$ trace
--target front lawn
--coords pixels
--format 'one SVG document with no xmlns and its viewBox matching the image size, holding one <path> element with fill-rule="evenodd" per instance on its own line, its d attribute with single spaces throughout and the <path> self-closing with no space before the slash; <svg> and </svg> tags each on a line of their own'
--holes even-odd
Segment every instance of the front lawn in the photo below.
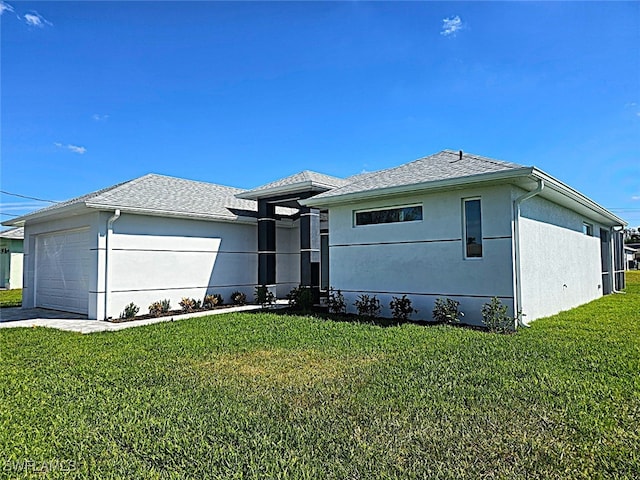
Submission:
<svg viewBox="0 0 640 480">
<path fill-rule="evenodd" d="M 357 479 L 392 478 L 637 478 L 640 467 L 640 273 L 630 273 L 627 295 L 612 295 L 569 312 L 535 322 L 532 327 L 507 336 L 454 327 L 405 325 L 386 327 L 271 314 L 227 314 L 99 334 L 85 335 L 41 329 L 0 329 L 0 476 L 20 477 L 21 472 L 49 468 L 48 478 L 226 478 Z"/>
<path fill-rule="evenodd" d="M 10 290 L 0 290 L 0 307 L 17 307 L 21 306 L 22 298 L 22 289 L 12 289 Z"/>
</svg>

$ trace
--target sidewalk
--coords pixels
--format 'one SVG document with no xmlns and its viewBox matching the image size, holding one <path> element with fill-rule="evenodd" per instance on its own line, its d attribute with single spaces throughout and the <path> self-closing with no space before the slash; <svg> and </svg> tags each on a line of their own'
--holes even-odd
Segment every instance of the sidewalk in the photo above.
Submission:
<svg viewBox="0 0 640 480">
<path fill-rule="evenodd" d="M 53 328 L 85 334 L 108 331 L 116 331 L 141 326 L 154 324 L 163 322 L 176 321 L 191 318 L 237 312 L 260 310 L 260 305 L 246 305 L 234 307 L 155 318 L 129 321 L 118 323 L 96 320 L 90 320 L 82 315 L 39 308 L 29 309 L 23 309 L 19 307 L 0 309 L 0 328 L 11 328 L 20 327 L 27 328 L 37 326 Z M 281 308 L 286 306 L 286 301 L 278 301 L 273 308 Z"/>
</svg>

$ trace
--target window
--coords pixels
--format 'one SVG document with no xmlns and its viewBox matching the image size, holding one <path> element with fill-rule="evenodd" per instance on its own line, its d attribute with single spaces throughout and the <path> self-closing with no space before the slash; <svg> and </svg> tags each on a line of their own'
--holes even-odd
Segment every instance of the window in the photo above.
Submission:
<svg viewBox="0 0 640 480">
<path fill-rule="evenodd" d="M 329 283 L 329 237 L 328 233 L 321 233 L 320 238 L 320 287 L 321 291 L 328 291 L 330 286 Z"/>
<path fill-rule="evenodd" d="M 481 199 L 469 199 L 464 201 L 464 228 L 465 250 L 465 258 L 480 258 L 483 256 L 482 243 Z"/>
<path fill-rule="evenodd" d="M 377 224 L 403 222 L 420 221 L 423 219 L 422 207 L 420 204 L 416 206 L 409 206 L 385 209 L 362 211 L 355 212 L 355 225 L 360 226 Z"/>
<path fill-rule="evenodd" d="M 583 234 L 589 236 L 593 236 L 593 225 L 585 222 L 583 224 Z"/>
</svg>

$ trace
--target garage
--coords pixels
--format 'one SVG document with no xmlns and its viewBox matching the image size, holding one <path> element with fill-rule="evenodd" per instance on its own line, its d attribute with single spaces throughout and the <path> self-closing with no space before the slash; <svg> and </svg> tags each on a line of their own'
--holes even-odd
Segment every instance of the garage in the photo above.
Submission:
<svg viewBox="0 0 640 480">
<path fill-rule="evenodd" d="M 85 228 L 38 235 L 36 241 L 35 286 L 35 305 L 39 307 L 72 312 L 86 315 L 88 311 L 88 294 L 90 263 L 89 238 L 89 229 Z"/>
</svg>

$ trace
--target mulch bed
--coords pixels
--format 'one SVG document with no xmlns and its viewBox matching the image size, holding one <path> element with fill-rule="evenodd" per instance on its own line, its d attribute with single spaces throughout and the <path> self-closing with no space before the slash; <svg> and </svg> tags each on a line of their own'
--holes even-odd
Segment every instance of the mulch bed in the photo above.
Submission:
<svg viewBox="0 0 640 480">
<path fill-rule="evenodd" d="M 227 309 L 234 307 L 242 306 L 238 305 L 230 304 L 232 305 L 222 305 L 207 309 L 203 308 L 195 309 L 189 311 L 179 310 L 171 310 L 167 312 L 158 315 L 154 315 L 146 314 L 140 315 L 130 318 L 114 318 L 108 319 L 109 322 L 114 323 L 120 323 L 139 320 L 158 318 L 185 314 L 199 312 L 211 311 Z"/>
</svg>

